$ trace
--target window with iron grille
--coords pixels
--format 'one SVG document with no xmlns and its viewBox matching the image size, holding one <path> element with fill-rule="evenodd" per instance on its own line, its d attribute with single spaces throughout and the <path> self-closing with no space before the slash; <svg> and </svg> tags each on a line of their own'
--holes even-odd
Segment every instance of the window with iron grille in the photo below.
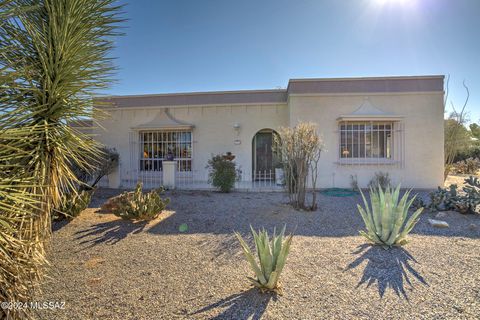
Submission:
<svg viewBox="0 0 480 320">
<path fill-rule="evenodd" d="M 341 160 L 346 159 L 378 159 L 391 160 L 393 153 L 393 122 L 371 121 L 343 121 L 339 123 L 340 135 L 340 146 L 339 155 Z"/>
<path fill-rule="evenodd" d="M 167 159 L 171 155 L 177 163 L 177 171 L 192 171 L 192 131 L 173 130 L 165 131 L 161 131 L 145 131 L 139 133 L 140 157 L 140 171 L 162 171 L 163 168 L 162 161 Z"/>
</svg>

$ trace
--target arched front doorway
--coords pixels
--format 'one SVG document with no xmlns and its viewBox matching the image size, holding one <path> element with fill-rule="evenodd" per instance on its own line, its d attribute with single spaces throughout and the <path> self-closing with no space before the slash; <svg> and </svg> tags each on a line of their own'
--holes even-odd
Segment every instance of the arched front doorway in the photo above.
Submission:
<svg viewBox="0 0 480 320">
<path fill-rule="evenodd" d="M 278 163 L 278 157 L 274 149 L 274 145 L 275 141 L 274 136 L 278 135 L 274 130 L 270 129 L 262 129 L 255 134 L 252 141 L 252 178 L 254 181 L 265 180 L 275 180 L 275 167 Z"/>
</svg>

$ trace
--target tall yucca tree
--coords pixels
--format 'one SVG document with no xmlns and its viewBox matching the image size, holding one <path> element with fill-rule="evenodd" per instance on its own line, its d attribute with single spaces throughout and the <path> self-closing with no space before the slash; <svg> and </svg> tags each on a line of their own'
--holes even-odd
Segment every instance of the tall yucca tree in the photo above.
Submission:
<svg viewBox="0 0 480 320">
<path fill-rule="evenodd" d="M 118 34 L 121 7 L 111 0 L 0 0 L 0 301 L 29 301 L 41 278 L 46 264 L 46 252 L 51 228 L 50 215 L 52 207 L 58 205 L 63 193 L 74 190 L 79 183 L 71 167 L 79 166 L 88 170 L 91 163 L 90 158 L 98 156 L 99 147 L 92 138 L 72 128 L 69 122 L 98 115 L 92 106 L 91 97 L 109 86 L 114 68 L 108 55 L 112 47 L 112 38 Z M 32 314 L 26 310 L 1 310 L 0 319 L 4 316 L 11 319 L 28 317 Z"/>
</svg>

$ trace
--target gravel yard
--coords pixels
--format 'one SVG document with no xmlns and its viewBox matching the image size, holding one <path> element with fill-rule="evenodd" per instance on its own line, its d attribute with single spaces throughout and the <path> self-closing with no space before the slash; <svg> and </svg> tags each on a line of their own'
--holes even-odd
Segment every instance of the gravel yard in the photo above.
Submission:
<svg viewBox="0 0 480 320">
<path fill-rule="evenodd" d="M 445 318 L 480 319 L 480 215 L 462 215 L 450 212 L 444 219 L 451 225 L 449 229 L 435 229 L 426 222 L 436 213 L 424 213 L 410 237 L 411 242 L 404 247 L 387 250 L 366 245 L 364 239 L 357 234 L 364 225 L 355 207 L 361 200 L 359 196 L 337 198 L 319 195 L 319 210 L 312 212 L 295 211 L 285 204 L 287 199 L 283 193 L 257 193 L 171 192 L 167 194 L 172 200 L 167 212 L 149 223 L 134 223 L 123 221 L 108 213 L 99 212 L 99 206 L 118 191 L 105 189 L 97 191 L 90 208 L 70 223 L 54 223 L 51 279 L 45 285 L 37 301 L 65 301 L 65 309 L 39 311 L 39 317 L 49 319 L 314 319 L 352 318 L 369 319 Z M 250 223 L 256 228 L 287 225 L 287 231 L 296 231 L 291 251 L 281 279 L 284 289 L 284 295 L 261 294 L 250 286 L 246 276 L 252 274 L 233 234 L 234 229 L 248 237 Z M 185 222 L 188 226 L 187 232 L 179 233 L 179 226 Z"/>
</svg>

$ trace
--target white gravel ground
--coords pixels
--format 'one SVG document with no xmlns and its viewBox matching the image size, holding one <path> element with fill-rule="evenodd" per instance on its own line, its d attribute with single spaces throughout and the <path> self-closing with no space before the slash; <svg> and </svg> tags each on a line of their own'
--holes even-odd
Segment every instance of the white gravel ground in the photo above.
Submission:
<svg viewBox="0 0 480 320">
<path fill-rule="evenodd" d="M 65 309 L 39 311 L 38 317 L 46 319 L 412 319 L 480 319 L 480 215 L 462 215 L 450 212 L 445 219 L 451 226 L 447 229 L 434 229 L 427 222 L 435 213 L 424 213 L 410 238 L 411 242 L 404 247 L 387 250 L 367 245 L 357 232 L 364 227 L 355 207 L 360 197 L 335 198 L 319 195 L 320 208 L 315 212 L 298 212 L 285 205 L 286 199 L 283 193 L 242 193 L 222 194 L 210 192 L 178 192 L 167 194 L 172 200 L 168 210 L 158 219 L 147 224 L 119 220 L 111 214 L 99 212 L 98 206 L 117 191 L 103 189 L 97 192 L 91 207 L 69 224 L 55 223 L 51 278 L 45 285 L 38 301 L 65 301 Z M 270 229 L 286 224 L 289 231 L 296 230 L 290 255 L 282 277 L 284 296 L 263 295 L 251 288 L 245 276 L 252 275 L 233 235 L 233 230 L 238 230 L 247 236 L 250 223 L 256 228 L 264 226 Z M 187 232 L 179 233 L 178 226 L 185 222 L 189 228 Z"/>
</svg>

